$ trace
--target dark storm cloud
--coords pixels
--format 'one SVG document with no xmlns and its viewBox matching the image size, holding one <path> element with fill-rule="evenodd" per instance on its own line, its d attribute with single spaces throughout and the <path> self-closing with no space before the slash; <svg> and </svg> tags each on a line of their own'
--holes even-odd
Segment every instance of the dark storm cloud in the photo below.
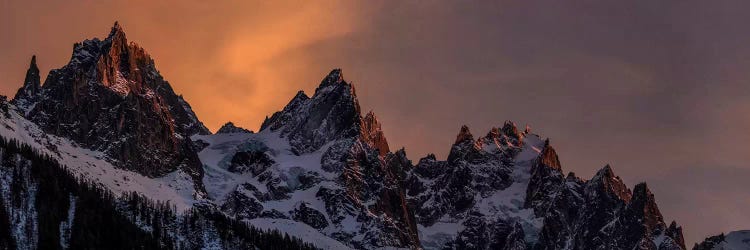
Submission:
<svg viewBox="0 0 750 250">
<path fill-rule="evenodd" d="M 445 156 L 461 125 L 467 123 L 475 134 L 484 134 L 507 119 L 530 124 L 533 131 L 551 139 L 563 162 L 563 168 L 587 178 L 608 162 L 629 185 L 648 180 L 667 219 L 674 219 L 684 225 L 688 242 L 696 241 L 709 234 L 750 227 L 750 218 L 746 215 L 750 174 L 749 134 L 750 92 L 750 41 L 748 3 L 740 1 L 593 1 L 401 2 L 372 3 L 366 2 L 201 4 L 153 3 L 71 3 L 31 4 L 19 2 L 0 2 L 1 91 L 10 95 L 21 83 L 29 55 L 37 52 L 43 71 L 60 66 L 69 58 L 70 44 L 81 39 L 104 35 L 113 19 L 121 20 L 130 39 L 137 41 L 155 57 L 159 68 L 177 91 L 185 95 L 208 126 L 215 129 L 228 119 L 255 130 L 265 116 L 281 108 L 299 88 L 310 92 L 329 69 L 342 66 L 346 79 L 354 81 L 363 108 L 375 110 L 392 147 L 405 146 L 413 161 L 430 152 Z"/>
</svg>

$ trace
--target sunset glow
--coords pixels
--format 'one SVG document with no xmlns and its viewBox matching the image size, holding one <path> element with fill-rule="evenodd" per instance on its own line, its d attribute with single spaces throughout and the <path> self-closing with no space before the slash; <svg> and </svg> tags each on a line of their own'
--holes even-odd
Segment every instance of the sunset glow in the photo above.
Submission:
<svg viewBox="0 0 750 250">
<path fill-rule="evenodd" d="M 73 44 L 86 39 L 105 38 L 116 20 L 123 26 L 129 41 L 135 42 L 149 53 L 161 74 L 190 104 L 198 117 L 213 132 L 228 121 L 257 132 L 265 118 L 280 110 L 302 89 L 310 97 L 323 78 L 334 68 L 342 68 L 345 80 L 354 84 L 363 113 L 372 110 L 377 115 L 392 152 L 403 147 L 414 164 L 431 152 L 444 161 L 462 125 L 467 124 L 476 138 L 512 119 L 521 129 L 528 123 L 532 132 L 552 138 L 563 168 L 589 180 L 604 165 L 611 164 L 629 187 L 646 180 L 657 197 L 666 221 L 676 220 L 684 226 L 688 247 L 710 235 L 750 227 L 750 184 L 750 157 L 748 153 L 750 98 L 750 35 L 746 27 L 750 17 L 745 12 L 750 5 L 688 1 L 682 4 L 652 3 L 557 2 L 538 3 L 511 1 L 479 2 L 261 1 L 136 1 L 2 1 L 0 12 L 0 94 L 12 97 L 22 84 L 31 56 L 36 55 L 43 83 L 49 71 L 68 64 Z"/>
</svg>

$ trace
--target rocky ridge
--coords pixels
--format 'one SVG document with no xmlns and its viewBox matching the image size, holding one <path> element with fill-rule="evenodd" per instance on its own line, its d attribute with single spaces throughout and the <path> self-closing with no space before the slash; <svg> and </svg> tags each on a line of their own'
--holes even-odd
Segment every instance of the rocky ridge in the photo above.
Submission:
<svg viewBox="0 0 750 250">
<path fill-rule="evenodd" d="M 189 139 L 191 135 L 209 133 L 193 112 L 183 97 L 175 94 L 168 82 L 164 80 L 155 67 L 153 59 L 138 45 L 128 41 L 121 26 L 117 22 L 105 40 L 95 38 L 74 44 L 72 58 L 68 64 L 59 69 L 52 70 L 42 86 L 38 86 L 38 71 L 33 58 L 26 81 L 13 101 L 27 118 L 40 126 L 45 132 L 67 138 L 88 149 L 104 152 L 114 165 L 152 177 L 159 177 L 179 169 L 194 177 L 197 186 L 201 186 L 202 167 Z"/>
<path fill-rule="evenodd" d="M 217 130 L 216 134 L 220 134 L 239 133 L 253 133 L 253 131 L 245 129 L 244 128 L 235 126 L 235 124 L 231 122 L 227 122 L 218 130 Z"/>
<path fill-rule="evenodd" d="M 560 159 L 549 141 L 531 132 L 528 126 L 522 131 L 511 121 L 491 129 L 486 135 L 475 137 L 467 126 L 461 128 L 446 160 L 438 160 L 433 154 L 422 158 L 414 165 L 403 148 L 392 152 L 374 112 L 362 114 L 353 84 L 345 80 L 341 69 L 334 69 L 324 78 L 311 97 L 301 91 L 280 111 L 267 118 L 257 134 L 227 122 L 215 135 L 209 133 L 182 97 L 177 95 L 156 69 L 152 58 L 136 44 L 128 41 L 121 27 L 116 22 L 107 38 L 87 40 L 76 44 L 70 62 L 60 69 L 52 70 L 42 86 L 39 82 L 39 71 L 33 57 L 23 86 L 12 102 L 16 110 L 46 133 L 70 140 L 57 154 L 75 164 L 79 156 L 64 156 L 79 147 L 104 154 L 103 160 L 122 170 L 132 171 L 154 179 L 180 172 L 190 175 L 196 191 L 194 197 L 203 205 L 215 207 L 225 214 L 257 226 L 308 237 L 303 239 L 333 246 L 367 249 L 390 247 L 420 249 L 685 249 L 681 228 L 674 222 L 666 224 L 647 185 L 638 183 L 631 191 L 607 164 L 588 181 L 571 174 L 564 175 Z M 4 122 L 16 134 L 24 127 L 15 118 Z M 45 144 L 52 144 L 55 139 L 46 139 Z"/>
<path fill-rule="evenodd" d="M 290 220 L 300 222 L 330 237 L 357 248 L 394 247 L 411 247 L 420 246 L 413 214 L 408 210 L 403 186 L 400 179 L 404 171 L 388 163 L 398 161 L 399 153 L 391 153 L 374 112 L 362 116 L 353 86 L 344 80 L 341 70 L 335 69 L 324 78 L 311 98 L 300 90 L 283 110 L 274 114 L 264 122 L 258 135 L 250 135 L 224 157 L 228 163 L 218 162 L 219 167 L 242 175 L 234 177 L 243 183 L 227 193 L 222 206 L 229 214 L 247 219 L 266 218 Z M 209 142 L 208 151 L 228 141 L 218 137 L 202 136 L 201 140 Z M 297 196 L 305 194 L 310 195 L 306 200 L 298 200 Z M 208 171 L 210 179 L 218 171 Z M 202 158 L 210 158 L 210 154 L 202 154 Z"/>
</svg>

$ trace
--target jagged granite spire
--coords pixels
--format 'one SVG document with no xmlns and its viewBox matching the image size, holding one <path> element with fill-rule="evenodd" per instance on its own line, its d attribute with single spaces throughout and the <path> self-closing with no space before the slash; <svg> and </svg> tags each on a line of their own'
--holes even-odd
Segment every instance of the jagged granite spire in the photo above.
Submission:
<svg viewBox="0 0 750 250">
<path fill-rule="evenodd" d="M 274 130 L 274 131 L 288 124 L 300 122 L 296 119 L 300 119 L 303 117 L 298 116 L 297 113 L 307 102 L 310 98 L 303 90 L 299 90 L 296 94 L 283 109 L 283 110 L 275 113 L 269 118 L 267 115 L 260 128 L 260 132 L 267 129 Z"/>
<path fill-rule="evenodd" d="M 139 71 L 149 71 L 152 67 L 155 71 L 154 61 L 146 51 L 134 43 L 128 41 L 125 33 L 122 27 L 116 22 L 112 28 L 110 33 L 103 43 L 103 48 L 101 52 L 103 54 L 96 63 L 97 73 L 97 80 L 105 86 L 122 95 L 126 95 L 133 91 L 136 94 L 144 94 L 149 90 L 145 87 L 155 88 L 158 86 L 144 86 L 150 83 L 146 78 L 150 75 L 144 75 Z"/>
<path fill-rule="evenodd" d="M 469 160 L 478 157 L 479 152 L 477 148 L 477 143 L 474 138 L 467 125 L 463 125 L 457 135 L 454 143 L 451 147 L 447 160 L 450 162 L 455 162 L 461 160 Z"/>
<path fill-rule="evenodd" d="M 146 176 L 157 177 L 181 169 L 193 177 L 197 189 L 201 190 L 202 166 L 189 138 L 193 134 L 210 134 L 208 130 L 198 119 L 188 103 L 174 92 L 169 83 L 160 75 L 153 60 L 141 47 L 127 40 L 125 33 L 119 23 L 115 23 L 105 40 L 95 38 L 75 44 L 73 54 L 69 63 L 60 69 L 52 70 L 44 84 L 38 101 L 26 116 L 41 127 L 45 132 L 68 138 L 87 148 L 104 152 L 108 161 L 121 168 L 138 172 Z"/>
<path fill-rule="evenodd" d="M 653 194 L 648 187 L 646 183 L 638 183 L 633 190 L 632 199 L 628 205 L 628 207 L 636 216 L 641 218 L 643 224 L 648 228 L 654 228 L 660 224 L 664 224 L 662 215 L 658 208 Z"/>
<path fill-rule="evenodd" d="M 321 89 L 338 84 L 345 82 L 342 70 L 339 68 L 335 68 L 337 69 L 334 69 L 324 78 L 319 86 L 316 90 L 316 94 Z"/>
<path fill-rule="evenodd" d="M 31 59 L 30 65 L 26 73 L 25 79 L 22 86 L 17 92 L 12 102 L 25 114 L 35 105 L 39 98 L 39 95 L 41 91 L 40 72 L 37 65 L 36 61 L 36 57 L 34 54 Z"/>
<path fill-rule="evenodd" d="M 108 39 L 110 39 L 116 36 L 120 36 L 124 38 L 125 36 L 125 34 L 122 27 L 119 23 L 119 21 L 115 21 L 115 22 L 112 28 L 111 29 L 109 36 L 108 34 Z"/>
<path fill-rule="evenodd" d="M 628 189 L 619 176 L 615 175 L 610 165 L 607 164 L 595 174 L 595 176 L 588 182 L 586 187 L 590 193 L 598 196 L 603 195 L 616 200 L 621 200 L 628 203 L 632 197 L 632 192 Z"/>
<path fill-rule="evenodd" d="M 282 136 L 288 137 L 294 150 L 300 153 L 312 152 L 329 142 L 344 138 L 356 138 L 381 151 L 382 156 L 388 152 L 387 143 L 373 114 L 369 119 L 361 114 L 360 106 L 353 85 L 345 80 L 341 69 L 333 69 L 320 83 L 312 97 L 308 97 L 303 91 L 299 91 L 291 101 L 285 106 L 283 110 L 275 113 L 261 125 L 261 131 L 268 129 L 272 131 L 279 131 Z"/>
<path fill-rule="evenodd" d="M 511 121 L 506 121 L 503 126 L 502 130 L 505 135 L 515 139 L 518 140 L 522 139 L 523 135 L 518 129 L 515 123 Z"/>
<path fill-rule="evenodd" d="M 469 128 L 467 125 L 463 125 L 460 129 L 460 130 L 456 137 L 454 144 L 457 144 L 468 141 L 473 142 L 474 140 L 472 133 L 471 133 Z"/>
<path fill-rule="evenodd" d="M 678 225 L 676 221 L 672 221 L 669 226 L 665 232 L 665 235 L 669 237 L 674 240 L 675 243 L 682 247 L 682 249 L 687 249 L 686 246 L 683 234 L 683 230 L 681 226 Z"/>
<path fill-rule="evenodd" d="M 553 201 L 549 199 L 558 192 L 560 186 L 565 182 L 562 171 L 561 165 L 557 154 L 555 150 L 550 144 L 548 139 L 544 142 L 544 147 L 539 155 L 535 160 L 531 168 L 531 177 L 526 190 L 526 196 L 525 205 L 529 208 L 534 208 L 536 213 L 539 215 L 543 214 L 551 206 Z"/>
<path fill-rule="evenodd" d="M 539 159 L 537 165 L 556 170 L 560 171 L 562 170 L 558 155 L 555 150 L 550 144 L 549 138 L 545 140 L 544 148 L 540 154 Z"/>
<path fill-rule="evenodd" d="M 370 110 L 362 120 L 361 125 L 362 138 L 366 142 L 372 147 L 378 150 L 379 154 L 383 156 L 390 152 L 389 146 L 387 141 L 381 128 L 381 125 L 378 120 L 374 112 Z"/>
<path fill-rule="evenodd" d="M 376 115 L 372 112 L 363 115 L 353 85 L 344 79 L 341 69 L 334 69 L 324 77 L 312 96 L 308 97 L 303 91 L 299 91 L 281 111 L 275 113 L 263 122 L 260 133 L 275 133 L 288 140 L 292 152 L 298 156 L 322 150 L 321 168 L 328 173 L 337 174 L 336 185 L 340 185 L 338 198 L 325 198 L 326 207 L 352 207 L 366 211 L 358 220 L 387 220 L 382 223 L 381 237 L 356 244 L 408 247 L 420 246 L 413 214 L 409 212 L 400 178 L 409 167 L 404 165 L 405 153 L 397 154 L 391 153 L 388 144 Z M 328 212 L 334 224 L 342 223 L 337 219 L 347 215 L 337 208 Z M 317 194 L 326 197 L 332 197 L 334 191 L 324 188 Z M 348 241 L 362 241 L 348 236 Z M 348 198 L 343 199 L 339 195 L 344 195 Z"/>
</svg>

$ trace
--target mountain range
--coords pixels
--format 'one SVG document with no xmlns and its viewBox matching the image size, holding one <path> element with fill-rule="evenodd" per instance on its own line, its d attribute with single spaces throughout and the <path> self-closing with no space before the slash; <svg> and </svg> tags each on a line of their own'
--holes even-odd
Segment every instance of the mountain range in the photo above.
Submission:
<svg viewBox="0 0 750 250">
<path fill-rule="evenodd" d="M 71 60 L 61 68 L 50 71 L 43 85 L 33 56 L 24 83 L 12 100 L 0 100 L 0 154 L 2 158 L 0 173 L 0 246 L 7 248 L 110 248 L 114 242 L 129 242 L 120 248 L 213 249 L 296 249 L 300 248 L 353 249 L 403 248 L 416 249 L 687 249 L 680 225 L 665 221 L 646 182 L 628 188 L 608 164 L 589 179 L 565 172 L 551 141 L 508 120 L 484 134 L 474 135 L 467 126 L 461 127 L 445 161 L 431 154 L 412 162 L 404 149 L 391 149 L 375 113 L 361 111 L 354 85 L 345 79 L 341 68 L 330 71 L 311 95 L 300 90 L 283 109 L 266 118 L 256 133 L 228 122 L 213 134 L 203 125 L 184 98 L 177 94 L 157 70 L 154 60 L 137 43 L 129 42 L 121 26 L 115 23 L 106 39 L 90 39 L 74 45 Z M 750 236 L 743 231 L 708 238 L 693 249 L 746 249 Z M 96 220 L 84 217 L 92 214 L 107 214 Z"/>
</svg>

